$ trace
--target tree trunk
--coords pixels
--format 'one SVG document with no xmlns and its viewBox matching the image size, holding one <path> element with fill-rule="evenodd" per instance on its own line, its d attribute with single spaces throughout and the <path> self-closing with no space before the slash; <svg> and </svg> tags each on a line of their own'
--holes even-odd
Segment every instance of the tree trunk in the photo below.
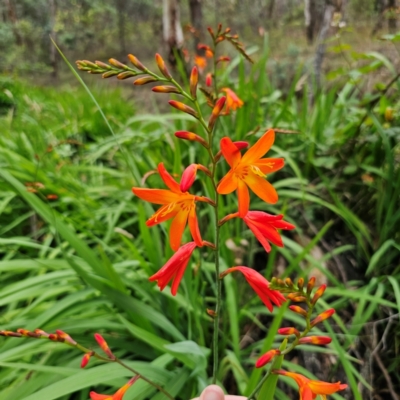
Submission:
<svg viewBox="0 0 400 400">
<path fill-rule="evenodd" d="M 396 10 L 395 12 L 396 4 L 396 0 L 388 0 L 388 11 L 387 9 L 388 15 L 388 27 L 389 33 L 395 33 L 396 31 L 397 26 L 396 21 Z"/>
<path fill-rule="evenodd" d="M 197 46 L 202 41 L 203 33 L 203 25 L 202 4 L 202 0 L 189 0 L 190 16 L 192 26 L 195 30 L 194 35 L 194 40 L 195 52 L 197 53 L 199 52 Z"/>
<path fill-rule="evenodd" d="M 55 42 L 57 41 L 55 28 L 57 8 L 56 0 L 49 0 L 50 25 L 50 36 Z M 57 78 L 58 74 L 58 67 L 56 49 L 53 43 L 50 40 L 50 63 L 53 69 L 52 74 L 53 78 Z"/>
<path fill-rule="evenodd" d="M 180 15 L 179 0 L 163 0 L 163 38 L 168 47 L 169 53 L 168 59 L 172 66 L 177 65 L 176 54 L 180 55 L 183 42 L 183 33 L 180 20 Z"/>
</svg>

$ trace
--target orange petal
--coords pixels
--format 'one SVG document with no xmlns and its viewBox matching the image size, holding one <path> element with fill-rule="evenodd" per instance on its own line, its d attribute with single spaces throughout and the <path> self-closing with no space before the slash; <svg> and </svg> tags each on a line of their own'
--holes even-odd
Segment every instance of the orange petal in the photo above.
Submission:
<svg viewBox="0 0 400 400">
<path fill-rule="evenodd" d="M 238 181 L 238 192 L 239 212 L 239 216 L 243 218 L 248 212 L 250 203 L 250 197 L 248 189 L 244 181 L 240 179 Z"/>
<path fill-rule="evenodd" d="M 272 129 L 266 132 L 244 155 L 242 159 L 243 164 L 252 164 L 261 158 L 264 154 L 268 152 L 274 142 L 275 134 Z"/>
<path fill-rule="evenodd" d="M 198 224 L 197 216 L 196 212 L 196 208 L 197 207 L 193 206 L 190 211 L 189 213 L 188 224 L 189 222 L 189 227 L 192 237 L 195 242 L 197 246 L 202 247 L 202 240 Z"/>
<path fill-rule="evenodd" d="M 183 210 L 182 208 L 177 214 L 173 220 L 170 229 L 170 244 L 171 248 L 175 251 L 177 251 L 180 246 L 181 241 L 183 233 L 185 228 L 189 213 L 188 210 Z"/>
<path fill-rule="evenodd" d="M 314 394 L 327 395 L 333 394 L 334 393 L 340 390 L 342 390 L 346 387 L 341 387 L 344 386 L 340 384 L 340 382 L 333 383 L 329 383 L 321 381 L 317 381 L 309 380 L 308 385 Z"/>
<path fill-rule="evenodd" d="M 263 172 L 261 173 L 268 174 L 274 172 L 280 169 L 284 166 L 284 159 L 282 158 L 266 158 L 258 160 L 256 163 L 252 164 L 256 166 Z"/>
<path fill-rule="evenodd" d="M 113 399 L 111 395 L 109 395 L 97 394 L 97 393 L 92 391 L 91 393 L 90 391 L 90 396 L 91 400 L 111 400 Z"/>
<path fill-rule="evenodd" d="M 156 213 L 154 213 L 146 222 L 146 226 L 150 227 L 163 222 L 171 218 L 172 218 L 178 213 L 179 209 L 176 204 L 177 203 L 170 203 L 172 204 L 167 204 L 159 208 Z"/>
<path fill-rule="evenodd" d="M 163 163 L 159 163 L 158 167 L 158 171 L 162 179 L 168 188 L 175 193 L 181 193 L 180 187 L 178 183 L 175 180 L 168 172 L 165 168 Z"/>
<path fill-rule="evenodd" d="M 241 154 L 238 148 L 237 148 L 229 137 L 225 137 L 221 139 L 220 144 L 221 150 L 224 157 L 229 165 L 233 168 L 237 166 L 241 159 Z"/>
<path fill-rule="evenodd" d="M 218 185 L 217 190 L 218 194 L 228 194 L 232 192 L 237 189 L 238 185 L 238 179 L 235 175 L 233 171 L 234 170 L 230 170 L 221 180 Z"/>
<path fill-rule="evenodd" d="M 312 400 L 316 397 L 313 394 L 312 390 L 306 385 L 301 387 L 300 388 L 300 400 Z"/>
<path fill-rule="evenodd" d="M 169 190 L 161 189 L 134 188 L 132 188 L 132 192 L 137 196 L 143 200 L 153 203 L 158 204 L 165 204 L 177 202 L 183 198 L 179 195 Z"/>
<path fill-rule="evenodd" d="M 271 204 L 275 204 L 278 200 L 278 196 L 276 191 L 274 187 L 266 180 L 250 171 L 248 175 L 244 179 L 246 183 L 254 193 L 264 201 Z"/>
<path fill-rule="evenodd" d="M 255 224 L 251 223 L 247 223 L 248 226 L 253 233 L 257 239 L 261 244 L 264 248 L 267 253 L 268 253 L 271 251 L 271 247 L 268 241 L 263 235 Z"/>
</svg>

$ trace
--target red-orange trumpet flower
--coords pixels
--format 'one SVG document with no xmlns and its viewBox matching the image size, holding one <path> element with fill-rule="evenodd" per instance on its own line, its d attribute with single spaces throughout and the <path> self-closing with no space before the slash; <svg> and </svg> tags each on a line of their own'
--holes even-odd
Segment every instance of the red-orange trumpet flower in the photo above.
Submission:
<svg viewBox="0 0 400 400">
<path fill-rule="evenodd" d="M 237 267 L 233 267 L 226 270 L 220 274 L 220 278 L 222 278 L 228 274 L 235 271 L 239 271 L 242 273 L 249 284 L 260 298 L 267 308 L 272 312 L 273 307 L 272 303 L 279 307 L 286 301 L 285 297 L 279 292 L 275 290 L 270 290 L 268 280 L 264 278 L 261 274 L 254 270 L 250 268 L 242 266 Z"/>
<path fill-rule="evenodd" d="M 91 391 L 90 396 L 91 400 L 122 400 L 124 395 L 129 388 L 138 380 L 140 376 L 138 375 L 137 375 L 131 379 L 114 394 L 113 395 L 109 395 L 99 394 L 95 392 Z"/>
<path fill-rule="evenodd" d="M 274 172 L 282 168 L 285 161 L 281 158 L 261 158 L 270 148 L 274 142 L 275 134 L 273 130 L 268 130 L 242 157 L 240 152 L 229 137 L 225 137 L 221 139 L 221 149 L 223 154 L 231 169 L 219 183 L 217 190 L 219 194 L 228 194 L 237 189 L 238 193 L 239 207 L 239 215 L 243 218 L 248 213 L 250 200 L 249 192 L 247 185 L 259 197 L 266 202 L 273 204 L 277 202 L 278 198 L 277 192 L 269 182 L 264 179 L 268 173 Z"/>
<path fill-rule="evenodd" d="M 180 283 L 190 258 L 194 250 L 197 246 L 195 242 L 189 242 L 182 246 L 178 250 L 160 270 L 149 278 L 150 281 L 157 281 L 157 285 L 159 286 L 160 290 L 163 290 L 171 280 L 173 280 L 171 288 L 171 292 L 174 297 L 177 292 Z"/>
<path fill-rule="evenodd" d="M 231 110 L 235 111 L 237 109 L 242 107 L 244 103 L 243 102 L 237 95 L 234 91 L 229 88 L 224 88 L 220 89 L 226 93 L 226 101 L 225 114 L 229 114 Z"/>
<path fill-rule="evenodd" d="M 243 220 L 259 241 L 267 252 L 271 252 L 271 247 L 269 241 L 279 247 L 283 247 L 283 243 L 280 235 L 278 229 L 290 230 L 295 229 L 295 226 L 283 220 L 283 215 L 281 214 L 276 216 L 260 211 L 249 211 L 243 218 Z M 239 213 L 229 214 L 221 220 L 221 224 L 232 218 L 240 217 Z"/>
<path fill-rule="evenodd" d="M 299 387 L 299 392 L 300 396 L 299 400 L 313 400 L 317 395 L 321 396 L 323 400 L 326 400 L 326 396 L 337 392 L 338 391 L 343 390 L 348 387 L 346 384 L 342 384 L 339 382 L 333 383 L 329 383 L 321 381 L 311 380 L 307 378 L 300 374 L 290 372 L 283 370 L 275 370 L 274 373 L 277 374 L 287 376 L 295 380 Z"/>
<path fill-rule="evenodd" d="M 180 186 L 170 174 L 166 170 L 163 163 L 159 163 L 158 168 L 161 177 L 170 190 L 158 189 L 136 188 L 132 188 L 133 193 L 143 200 L 162 205 L 157 212 L 150 217 L 146 223 L 147 226 L 153 226 L 172 218 L 173 220 L 170 229 L 170 242 L 171 248 L 175 251 L 179 248 L 184 230 L 188 221 L 191 234 L 197 245 L 202 246 L 202 241 L 197 221 L 196 208 L 196 201 L 202 201 L 212 203 L 210 199 L 200 196 L 195 196 L 187 192 L 182 192 Z"/>
</svg>

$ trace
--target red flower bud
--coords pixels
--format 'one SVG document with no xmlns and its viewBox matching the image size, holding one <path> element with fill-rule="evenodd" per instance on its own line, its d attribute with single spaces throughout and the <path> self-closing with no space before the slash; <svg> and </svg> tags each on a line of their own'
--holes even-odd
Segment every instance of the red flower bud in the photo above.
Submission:
<svg viewBox="0 0 400 400">
<path fill-rule="evenodd" d="M 195 117 L 196 118 L 198 118 L 198 116 L 195 110 L 192 108 L 184 104 L 184 103 L 173 100 L 170 100 L 169 103 L 171 106 L 181 111 L 189 114 Z"/>
<path fill-rule="evenodd" d="M 198 68 L 195 66 L 194 66 L 191 72 L 190 81 L 190 92 L 193 98 L 196 99 L 197 95 L 196 93 L 197 89 L 198 81 L 199 77 L 198 72 Z"/>
<path fill-rule="evenodd" d="M 319 323 L 331 317 L 335 312 L 335 310 L 333 309 L 328 309 L 320 314 L 313 320 L 311 322 L 311 327 L 313 327 Z"/>
<path fill-rule="evenodd" d="M 115 358 L 115 357 L 111 351 L 107 343 L 103 337 L 99 334 L 98 333 L 94 334 L 95 339 L 99 345 L 102 350 L 111 358 Z"/>
<path fill-rule="evenodd" d="M 324 336 L 307 336 L 309 337 L 304 337 L 299 339 L 299 343 L 301 344 L 305 344 L 324 345 L 329 344 L 333 341 L 332 340 L 330 337 Z"/>
<path fill-rule="evenodd" d="M 59 339 L 63 339 L 61 340 L 70 344 L 75 345 L 78 343 L 72 339 L 68 334 L 60 330 L 56 330 L 57 336 L 58 334 Z"/>
<path fill-rule="evenodd" d="M 203 146 L 207 148 L 209 147 L 207 142 L 202 138 L 196 134 L 191 132 L 185 131 L 177 131 L 176 133 L 175 131 L 175 136 L 181 139 L 192 141 L 196 141 L 202 144 Z"/>
<path fill-rule="evenodd" d="M 138 69 L 142 71 L 146 71 L 146 68 L 134 55 L 130 54 L 129 53 L 128 57 L 131 63 Z"/>
<path fill-rule="evenodd" d="M 307 288 L 307 294 L 309 294 L 310 295 L 312 290 L 313 290 L 315 283 L 315 279 L 316 281 L 315 277 L 313 277 L 308 281 Z"/>
<path fill-rule="evenodd" d="M 280 351 L 278 350 L 270 350 L 264 354 L 256 361 L 255 366 L 257 368 L 263 367 L 264 366 L 270 362 L 275 356 L 280 355 Z"/>
<path fill-rule="evenodd" d="M 174 93 L 181 94 L 180 90 L 178 89 L 174 86 L 169 86 L 163 85 L 161 86 L 156 86 L 152 88 L 152 91 L 158 93 Z"/>
<path fill-rule="evenodd" d="M 212 85 L 212 73 L 207 73 L 205 80 L 206 84 L 206 86 L 211 87 Z"/>
<path fill-rule="evenodd" d="M 110 60 L 109 58 L 109 63 L 114 66 L 121 69 L 128 69 L 128 67 L 124 64 L 113 58 L 111 58 Z"/>
<path fill-rule="evenodd" d="M 278 329 L 277 333 L 281 335 L 287 336 L 291 335 L 295 334 L 293 335 L 299 336 L 300 334 L 300 333 L 296 328 L 292 327 L 284 327 L 286 328 L 282 328 Z"/>
<path fill-rule="evenodd" d="M 289 309 L 294 312 L 299 314 L 305 317 L 307 317 L 307 312 L 302 308 L 298 306 L 291 305 L 290 307 L 289 305 Z"/>
<path fill-rule="evenodd" d="M 85 368 L 94 352 L 88 352 L 90 353 L 85 353 L 82 359 L 80 367 L 83 368 Z"/>
<path fill-rule="evenodd" d="M 326 289 L 327 285 L 326 284 L 322 284 L 315 293 L 313 299 L 312 298 L 311 302 L 314 306 L 318 300 L 324 293 Z"/>
<path fill-rule="evenodd" d="M 153 82 L 157 82 L 158 80 L 155 78 L 150 76 L 146 76 L 141 78 L 140 78 L 134 81 L 133 84 L 136 85 L 142 85 Z"/>
<path fill-rule="evenodd" d="M 217 100 L 213 109 L 209 120 L 208 127 L 211 131 L 212 130 L 219 115 L 221 111 L 225 104 L 226 98 L 227 97 L 223 96 L 221 98 Z"/>
<path fill-rule="evenodd" d="M 155 56 L 157 65 L 160 71 L 167 79 L 171 79 L 172 77 L 168 70 L 162 57 L 157 53 Z"/>
</svg>

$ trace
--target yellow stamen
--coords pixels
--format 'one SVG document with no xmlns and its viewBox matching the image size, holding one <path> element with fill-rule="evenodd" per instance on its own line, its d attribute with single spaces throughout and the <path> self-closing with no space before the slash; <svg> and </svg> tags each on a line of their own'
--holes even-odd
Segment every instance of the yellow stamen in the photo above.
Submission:
<svg viewBox="0 0 400 400">
<path fill-rule="evenodd" d="M 266 176 L 260 169 L 260 168 L 254 165 L 251 165 L 251 168 L 252 172 L 261 177 L 265 178 Z"/>
</svg>

